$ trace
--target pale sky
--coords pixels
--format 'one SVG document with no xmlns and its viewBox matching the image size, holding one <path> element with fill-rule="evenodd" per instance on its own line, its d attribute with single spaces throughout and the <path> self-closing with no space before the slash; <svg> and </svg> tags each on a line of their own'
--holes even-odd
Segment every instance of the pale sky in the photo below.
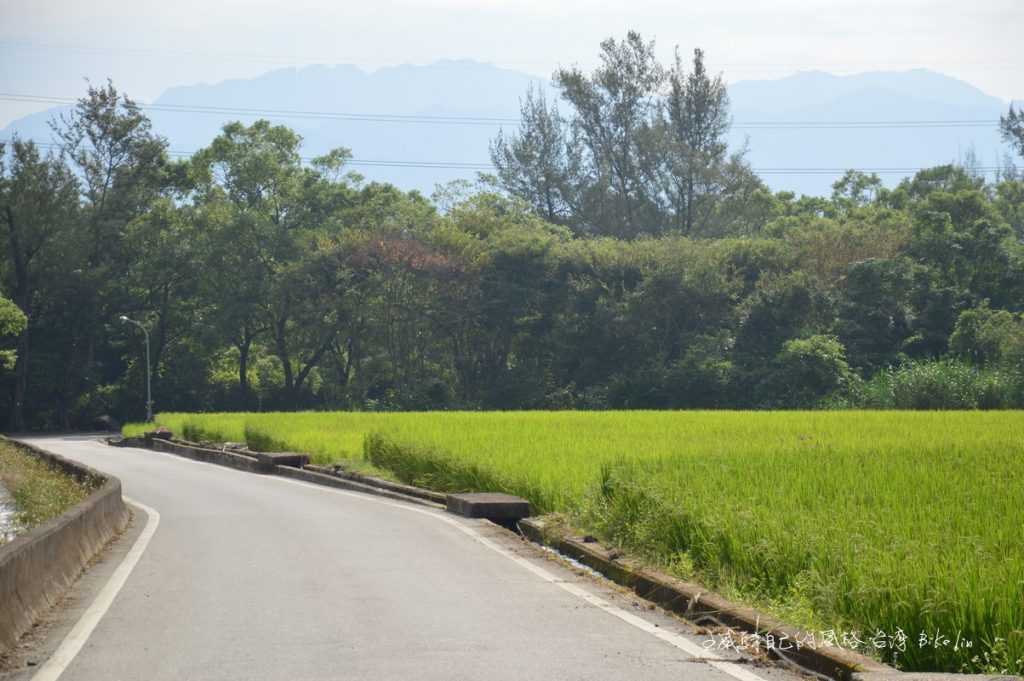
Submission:
<svg viewBox="0 0 1024 681">
<path fill-rule="evenodd" d="M 389 0 L 354 2 L 347 0 L 290 0 L 286 2 L 226 0 L 0 0 L 0 93 L 76 98 L 84 92 L 83 76 L 98 80 L 110 76 L 118 87 L 141 101 L 150 101 L 171 86 L 255 76 L 273 68 L 314 63 L 352 63 L 369 70 L 402 63 L 425 64 L 441 59 L 469 58 L 548 77 L 556 65 L 594 65 L 600 40 L 611 35 L 621 38 L 631 27 L 656 40 L 665 62 L 677 44 L 685 53 L 702 46 L 709 66 L 730 81 L 781 77 L 802 70 L 823 70 L 838 74 L 925 67 L 966 81 L 1003 100 L 1024 98 L 1024 0 L 812 0 L 688 2 L 684 0 Z M 50 105 L 0 101 L 0 126 L 17 117 Z"/>
</svg>

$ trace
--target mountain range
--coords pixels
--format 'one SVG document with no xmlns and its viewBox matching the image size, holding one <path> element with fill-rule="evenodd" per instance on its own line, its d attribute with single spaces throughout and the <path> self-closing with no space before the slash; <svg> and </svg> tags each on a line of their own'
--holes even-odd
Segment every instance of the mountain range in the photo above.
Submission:
<svg viewBox="0 0 1024 681">
<path fill-rule="evenodd" d="M 520 98 L 530 85 L 543 89 L 551 102 L 559 98 L 550 83 L 536 76 L 469 60 L 454 60 L 420 66 L 404 65 L 367 72 L 353 65 L 311 66 L 273 70 L 259 77 L 170 88 L 148 106 L 155 130 L 169 139 L 172 152 L 186 154 L 207 145 L 227 120 L 253 121 L 261 117 L 288 124 L 304 137 L 304 156 L 314 156 L 341 145 L 351 149 L 357 162 L 352 166 L 369 179 L 391 182 L 401 187 L 431 193 L 435 185 L 459 178 L 471 179 L 489 163 L 488 144 L 500 128 L 514 130 Z M 888 185 L 915 169 L 974 157 L 982 167 L 998 166 L 1007 150 L 1000 142 L 996 123 L 1010 103 L 986 94 L 968 83 L 926 69 L 837 76 L 822 72 L 801 72 L 782 79 L 738 81 L 729 87 L 734 125 L 729 137 L 732 148 L 746 147 L 749 160 L 773 189 L 813 195 L 827 194 L 843 168 L 878 169 Z M 0 140 L 17 135 L 49 142 L 48 121 L 67 106 L 40 112 L 13 121 L 0 132 Z M 935 121 L 963 121 L 967 123 L 935 125 Z"/>
</svg>

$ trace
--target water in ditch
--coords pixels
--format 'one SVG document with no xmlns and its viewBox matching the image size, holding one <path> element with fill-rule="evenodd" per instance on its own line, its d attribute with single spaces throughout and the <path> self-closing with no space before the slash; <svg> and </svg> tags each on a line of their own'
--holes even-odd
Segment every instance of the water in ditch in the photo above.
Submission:
<svg viewBox="0 0 1024 681">
<path fill-rule="evenodd" d="M 0 481 L 0 544 L 13 540 L 15 536 L 20 528 L 17 522 L 16 508 L 13 497 Z"/>
</svg>

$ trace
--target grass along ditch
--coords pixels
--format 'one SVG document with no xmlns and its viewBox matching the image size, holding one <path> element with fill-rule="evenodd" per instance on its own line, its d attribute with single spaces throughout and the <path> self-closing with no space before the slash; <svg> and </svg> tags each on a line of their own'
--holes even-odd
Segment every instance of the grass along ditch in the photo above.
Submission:
<svg viewBox="0 0 1024 681">
<path fill-rule="evenodd" d="M 248 442 L 253 447 L 307 452 L 316 463 L 355 462 L 357 467 L 383 468 L 402 481 L 442 491 L 498 490 L 528 498 L 539 512 L 561 511 L 576 525 L 680 577 L 697 580 L 733 598 L 764 608 L 788 621 L 911 671 L 1022 673 L 1024 660 L 1024 412 L 630 412 L 165 414 L 157 421 L 189 439 Z"/>
<path fill-rule="evenodd" d="M 56 517 L 87 498 L 96 489 L 95 481 L 76 479 L 60 469 L 33 455 L 14 443 L 0 439 L 0 482 L 8 491 L 13 502 L 13 511 L 10 535 L 0 531 L 0 545 L 44 522 Z"/>
</svg>

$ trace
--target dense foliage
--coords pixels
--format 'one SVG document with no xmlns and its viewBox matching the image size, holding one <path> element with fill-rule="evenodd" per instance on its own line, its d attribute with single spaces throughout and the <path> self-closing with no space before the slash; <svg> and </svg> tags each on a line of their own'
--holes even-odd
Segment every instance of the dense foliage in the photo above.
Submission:
<svg viewBox="0 0 1024 681">
<path fill-rule="evenodd" d="M 771 193 L 720 140 L 728 125 L 728 102 L 721 81 L 708 74 L 699 50 L 688 68 L 679 57 L 669 69 L 652 60 L 652 46 L 633 34 L 602 44 L 602 66 L 592 74 L 563 69 L 554 77 L 572 111 L 565 119 L 534 93 L 524 99 L 524 126 L 494 142 L 498 176 L 440 188 L 433 198 L 366 181 L 346 169 L 347 149 L 306 160 L 293 130 L 264 121 L 226 124 L 218 138 L 189 158 L 175 160 L 140 108 L 109 85 L 91 88 L 70 115 L 54 122 L 54 150 L 15 140 L 0 151 L 0 291 L 28 317 L 24 330 L 8 305 L 0 343 L 15 366 L 0 371 L 0 405 L 11 429 L 88 426 L 101 414 L 138 419 L 145 411 L 144 335 L 120 316 L 142 322 L 149 331 L 156 407 L 160 410 L 339 408 L 368 410 L 875 406 L 882 407 L 1003 407 L 1024 405 L 1024 294 L 1024 180 L 1011 165 L 992 182 L 957 164 L 928 169 L 888 189 L 875 176 L 849 171 L 828 198 Z M 1011 142 L 1019 129 L 1019 113 L 1011 110 L 1003 125 Z"/>
</svg>

